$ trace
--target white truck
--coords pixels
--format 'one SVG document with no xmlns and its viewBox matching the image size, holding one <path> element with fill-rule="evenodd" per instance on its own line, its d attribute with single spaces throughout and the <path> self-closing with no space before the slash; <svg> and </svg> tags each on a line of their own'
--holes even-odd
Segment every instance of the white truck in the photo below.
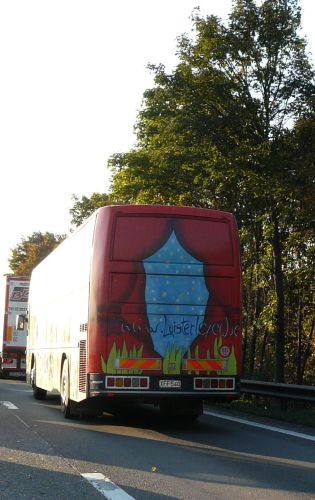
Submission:
<svg viewBox="0 0 315 500">
<path fill-rule="evenodd" d="M 5 275 L 3 281 L 1 291 L 1 305 L 0 328 L 0 376 L 5 377 L 25 377 L 26 367 L 25 359 L 27 326 L 27 316 L 28 298 L 30 279 L 29 277 Z"/>
</svg>

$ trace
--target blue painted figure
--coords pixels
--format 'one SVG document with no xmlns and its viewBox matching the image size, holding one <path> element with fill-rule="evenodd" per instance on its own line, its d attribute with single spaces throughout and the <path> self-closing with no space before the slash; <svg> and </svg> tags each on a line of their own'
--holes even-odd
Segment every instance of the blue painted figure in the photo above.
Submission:
<svg viewBox="0 0 315 500">
<path fill-rule="evenodd" d="M 154 254 L 147 258 L 143 262 L 146 274 L 146 282 L 145 295 L 150 331 L 155 350 L 164 358 L 168 347 L 170 351 L 175 347 L 181 351 L 181 355 L 184 356 L 191 344 L 199 333 L 199 329 L 203 322 L 209 296 L 205 281 L 203 263 L 192 256 L 182 247 L 173 231 L 166 243 Z"/>
</svg>

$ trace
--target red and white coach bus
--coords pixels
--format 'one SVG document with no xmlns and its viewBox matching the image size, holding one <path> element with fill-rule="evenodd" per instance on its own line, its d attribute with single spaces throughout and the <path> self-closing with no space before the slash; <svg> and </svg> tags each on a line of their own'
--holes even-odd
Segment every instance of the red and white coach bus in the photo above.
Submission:
<svg viewBox="0 0 315 500">
<path fill-rule="evenodd" d="M 61 396 L 61 408 L 66 419 L 74 414 L 105 409 L 108 403 L 133 400 L 157 404 L 165 411 L 196 416 L 201 413 L 203 400 L 223 401 L 238 398 L 241 357 L 241 337 L 240 314 L 241 305 L 239 244 L 235 219 L 231 213 L 186 207 L 138 205 L 101 207 L 77 230 L 36 267 L 32 274 L 29 301 L 29 327 L 27 343 L 27 379 L 32 385 L 35 398 L 45 398 L 47 391 L 58 391 Z"/>
</svg>

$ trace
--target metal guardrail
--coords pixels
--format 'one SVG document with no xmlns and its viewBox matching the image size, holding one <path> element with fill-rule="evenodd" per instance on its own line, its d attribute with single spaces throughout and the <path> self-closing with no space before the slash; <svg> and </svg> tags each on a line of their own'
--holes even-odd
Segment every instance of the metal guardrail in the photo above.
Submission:
<svg viewBox="0 0 315 500">
<path fill-rule="evenodd" d="M 290 384 L 276 383 L 252 380 L 241 380 L 241 393 L 257 395 L 264 397 L 271 397 L 278 398 L 284 400 L 297 400 L 309 402 L 315 402 L 315 386 L 296 385 Z"/>
</svg>

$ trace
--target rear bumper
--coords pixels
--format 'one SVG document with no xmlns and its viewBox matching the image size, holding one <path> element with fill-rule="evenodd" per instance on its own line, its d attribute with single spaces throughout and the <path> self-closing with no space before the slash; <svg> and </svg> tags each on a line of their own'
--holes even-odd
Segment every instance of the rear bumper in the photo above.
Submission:
<svg viewBox="0 0 315 500">
<path fill-rule="evenodd" d="M 197 375 L 176 377 L 154 376 L 90 374 L 88 374 L 87 381 L 87 398 L 109 398 L 134 399 L 142 401 L 153 402 L 171 398 L 185 398 L 214 401 L 230 401 L 234 399 L 238 399 L 240 395 L 240 383 L 237 377 L 224 376 L 220 377 L 201 376 Z M 136 379 L 142 379 L 147 379 L 147 384 L 142 387 L 134 387 L 133 383 L 138 381 Z M 230 385 L 233 381 L 233 387 L 220 388 L 220 383 L 228 380 Z M 117 380 L 122 387 L 108 386 Z M 127 378 L 128 387 L 123 386 Z M 207 387 L 198 387 L 195 385 L 204 385 Z M 211 384 L 216 387 L 210 388 Z"/>
</svg>

